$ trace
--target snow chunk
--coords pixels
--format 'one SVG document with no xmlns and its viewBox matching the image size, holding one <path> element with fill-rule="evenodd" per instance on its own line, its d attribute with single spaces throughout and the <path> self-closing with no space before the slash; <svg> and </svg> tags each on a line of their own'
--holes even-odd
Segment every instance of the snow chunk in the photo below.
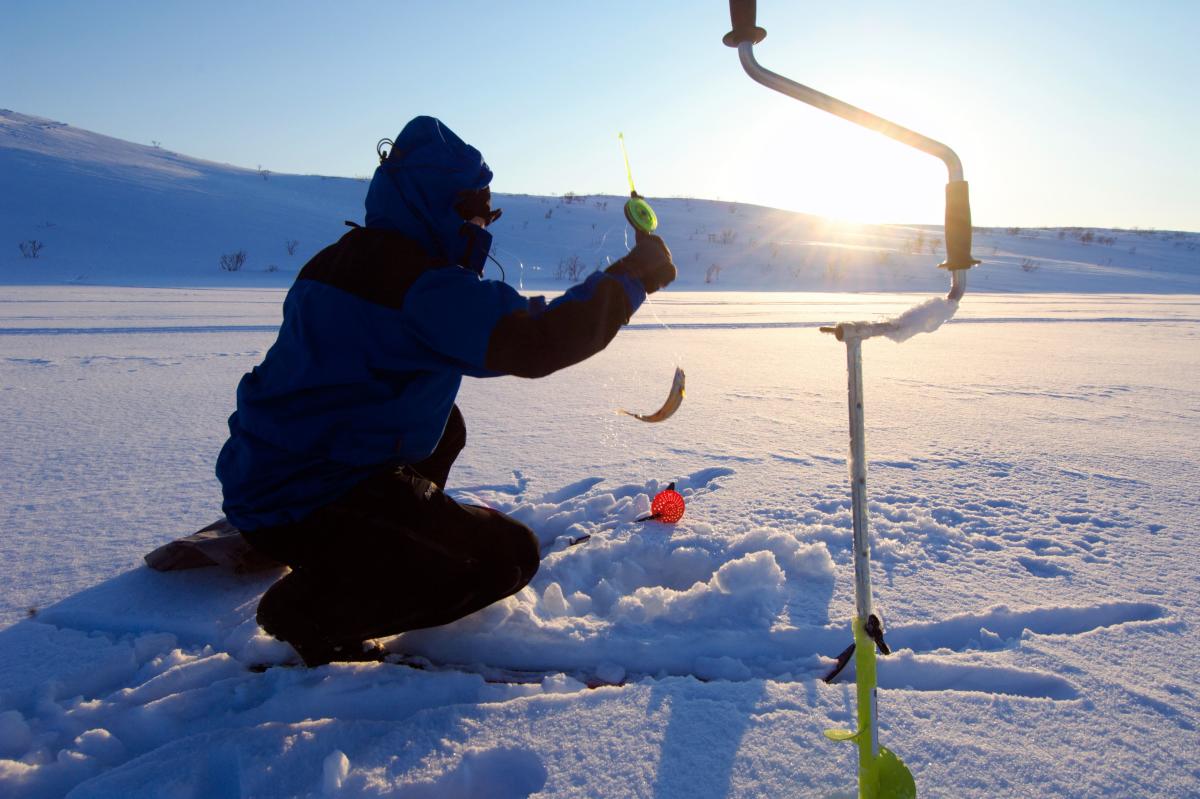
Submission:
<svg viewBox="0 0 1200 799">
<path fill-rule="evenodd" d="M 552 582 L 547 586 L 542 595 L 541 601 L 544 609 L 547 614 L 553 617 L 561 617 L 566 616 L 569 612 L 569 608 L 561 587 L 558 582 Z"/>
<path fill-rule="evenodd" d="M 290 645 L 258 629 L 237 652 L 237 658 L 243 662 L 252 663 L 285 663 L 296 655 Z"/>
<path fill-rule="evenodd" d="M 118 690 L 113 696 L 128 704 L 147 704 L 171 695 L 184 693 L 192 689 L 212 684 L 218 680 L 243 674 L 244 666 L 225 653 L 203 654 L 199 657 L 189 657 L 179 654 L 183 661 L 160 674 L 135 687 Z"/>
<path fill-rule="evenodd" d="M 14 760 L 0 759 L 0 787 L 14 787 L 31 781 L 33 776 L 37 773 L 39 766 L 34 765 Z"/>
<path fill-rule="evenodd" d="M 696 658 L 694 669 L 695 676 L 703 680 L 719 680 L 742 681 L 750 679 L 752 671 L 741 661 L 728 656 L 712 657 L 702 657 Z"/>
<path fill-rule="evenodd" d="M 178 637 L 170 633 L 149 633 L 137 637 L 133 642 L 134 655 L 139 662 L 144 662 L 164 652 L 170 652 L 178 647 Z"/>
<path fill-rule="evenodd" d="M 112 764 L 124 760 L 126 756 L 126 748 L 119 739 L 107 730 L 99 728 L 86 731 L 77 737 L 74 742 L 75 748 L 82 754 L 93 758 L 105 764 Z"/>
<path fill-rule="evenodd" d="M 819 578 L 832 578 L 834 574 L 834 564 L 824 541 L 804 545 L 792 535 L 781 531 L 763 528 L 744 534 L 730 546 L 730 555 L 764 550 L 772 553 L 792 580 L 798 577 Z"/>
<path fill-rule="evenodd" d="M 726 563 L 716 572 L 711 583 L 724 593 L 731 594 L 744 594 L 755 590 L 761 580 L 780 587 L 785 577 L 774 556 L 767 552 L 757 552 L 743 558 Z"/>
<path fill-rule="evenodd" d="M 0 712 L 0 757 L 18 757 L 27 752 L 31 744 L 32 738 L 30 727 L 20 712 L 15 710 Z"/>
<path fill-rule="evenodd" d="M 335 749 L 325 759 L 323 765 L 323 793 L 327 796 L 333 796 L 340 791 L 348 775 L 350 764 L 348 757 L 340 750 Z"/>
<path fill-rule="evenodd" d="M 785 602 L 784 587 L 786 576 L 771 552 L 759 551 L 723 564 L 706 583 L 698 582 L 684 592 L 660 586 L 638 588 L 632 595 L 621 597 L 617 604 L 617 616 L 636 622 L 648 622 L 660 619 L 675 623 L 702 621 L 743 626 L 748 623 L 769 624 Z"/>
<path fill-rule="evenodd" d="M 546 694 L 575 693 L 586 690 L 587 686 L 578 680 L 566 674 L 559 673 L 544 677 L 541 683 L 541 688 Z"/>
<path fill-rule="evenodd" d="M 933 332 L 956 314 L 959 304 L 957 300 L 950 300 L 944 297 L 933 297 L 887 321 L 894 327 L 885 336 L 898 343 L 903 342 L 920 333 Z"/>
<path fill-rule="evenodd" d="M 576 615 L 586 615 L 591 611 L 593 603 L 592 597 L 580 591 L 575 591 L 569 599 L 570 605 Z"/>
</svg>

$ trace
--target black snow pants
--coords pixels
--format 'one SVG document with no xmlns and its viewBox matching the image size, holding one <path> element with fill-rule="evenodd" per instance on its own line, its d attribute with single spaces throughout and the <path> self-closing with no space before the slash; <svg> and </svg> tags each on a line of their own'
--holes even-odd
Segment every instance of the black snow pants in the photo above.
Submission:
<svg viewBox="0 0 1200 799">
<path fill-rule="evenodd" d="M 355 657 L 363 641 L 452 622 L 521 590 L 536 573 L 539 563 L 539 543 L 529 527 L 495 510 L 455 503 L 441 488 L 466 440 L 465 421 L 456 405 L 434 454 L 418 464 L 381 470 L 332 503 L 320 508 L 298 523 L 244 532 L 251 545 L 292 569 L 266 592 L 258 606 L 257 621 L 267 632 L 291 644 L 309 666 Z"/>
</svg>

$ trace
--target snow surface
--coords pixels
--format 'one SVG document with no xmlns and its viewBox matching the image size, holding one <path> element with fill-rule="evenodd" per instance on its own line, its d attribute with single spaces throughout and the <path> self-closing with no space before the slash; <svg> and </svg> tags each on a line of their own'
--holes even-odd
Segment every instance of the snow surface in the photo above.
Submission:
<svg viewBox="0 0 1200 799">
<path fill-rule="evenodd" d="M 33 263 L 0 262 L 8 285 L 0 291 L 0 522 L 0 795 L 17 797 L 262 796 L 525 797 L 855 796 L 853 747 L 825 741 L 822 729 L 854 725 L 853 672 L 829 687 L 818 678 L 848 641 L 853 602 L 844 348 L 817 327 L 840 321 L 894 319 L 928 295 L 667 290 L 654 296 L 603 354 L 543 380 L 467 380 L 461 398 L 469 442 L 449 481 L 452 494 L 514 514 L 536 530 L 546 551 L 541 571 L 522 593 L 455 624 L 386 641 L 410 663 L 455 664 L 426 670 L 391 664 L 249 670 L 292 655 L 253 623 L 256 600 L 277 574 L 238 576 L 214 570 L 159 575 L 139 565 L 143 553 L 218 517 L 220 492 L 212 473 L 237 381 L 273 342 L 287 275 L 223 273 L 185 242 L 175 262 L 149 229 L 144 256 L 124 258 L 88 237 L 99 231 L 123 242 L 132 225 L 97 203 L 92 216 L 48 244 L 36 268 L 88 271 L 99 285 L 28 285 Z M 1099 245 L 1046 233 L 996 236 L 1014 249 L 974 273 L 954 319 L 901 345 L 877 339 L 863 345 L 875 592 L 895 654 L 879 660 L 881 740 L 907 760 L 924 796 L 1182 797 L 1200 795 L 1200 644 L 1192 627 L 1200 581 L 1195 548 L 1200 420 L 1200 297 L 1185 293 L 1197 277 L 1184 237 L 1122 235 L 1139 242 L 1135 258 L 1109 271 L 1089 260 Z M 677 363 L 688 371 L 688 397 L 672 420 L 652 426 L 612 413 L 616 407 L 657 407 Z M 679 524 L 636 524 L 655 492 L 674 480 L 689 504 Z M 61 176 L 69 159 L 23 122 L 43 174 Z M 188 159 L 149 168 L 132 144 L 131 167 L 181 180 L 172 170 L 218 170 Z M 990 279 L 1011 289 L 1020 278 L 1076 293 L 977 293 Z M 225 231 L 254 220 L 248 202 L 203 218 Z M 564 252 L 587 225 L 542 230 L 546 252 Z M 1022 271 L 1020 247 L 1055 253 L 1040 270 Z M 230 201 L 280 181 L 249 173 Z M 780 212 L 719 205 L 703 212 L 737 217 Z M 584 211 L 529 197 L 557 219 Z M 95 156 L 127 178 L 113 143 Z M 931 294 L 948 282 L 922 255 Z M 183 190 L 171 182 L 159 202 L 176 208 Z M 0 145 L 6 187 L 15 148 Z M 75 253 L 69 265 L 51 261 L 52 248 Z"/>
</svg>

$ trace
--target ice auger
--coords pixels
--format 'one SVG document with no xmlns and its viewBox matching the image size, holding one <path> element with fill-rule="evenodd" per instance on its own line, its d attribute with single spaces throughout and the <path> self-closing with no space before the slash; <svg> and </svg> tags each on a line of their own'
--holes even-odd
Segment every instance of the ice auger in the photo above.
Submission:
<svg viewBox="0 0 1200 799">
<path fill-rule="evenodd" d="M 858 782 L 860 799 L 906 799 L 917 796 L 915 782 L 907 766 L 894 753 L 879 745 L 877 717 L 876 649 L 886 656 L 890 651 L 884 641 L 882 623 L 873 606 L 870 571 L 861 344 L 864 339 L 901 332 L 915 308 L 889 322 L 850 322 L 820 328 L 846 344 L 847 358 L 856 614 L 853 625 L 853 642 L 840 656 L 825 681 L 831 681 L 854 656 L 856 674 L 857 730 L 826 730 L 825 735 L 834 741 L 855 741 L 859 752 Z M 951 286 L 945 301 L 951 314 L 966 290 L 966 271 L 979 262 L 971 256 L 972 229 L 967 185 L 959 158 L 948 146 L 763 68 L 754 58 L 753 47 L 764 39 L 767 31 L 756 25 L 756 0 L 730 0 L 732 30 L 722 39 L 727 46 L 737 48 L 742 67 L 752 79 L 775 90 L 942 159 L 950 175 L 946 190 L 945 223 L 946 260 L 938 266 L 951 272 Z"/>
</svg>

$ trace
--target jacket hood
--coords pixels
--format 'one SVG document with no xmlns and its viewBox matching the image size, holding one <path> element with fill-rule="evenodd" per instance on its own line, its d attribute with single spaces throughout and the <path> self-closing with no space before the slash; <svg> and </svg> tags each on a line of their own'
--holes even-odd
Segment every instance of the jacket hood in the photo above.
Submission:
<svg viewBox="0 0 1200 799">
<path fill-rule="evenodd" d="M 479 190 L 489 185 L 494 175 L 478 150 L 467 144 L 435 117 L 419 116 L 409 122 L 397 136 L 387 159 L 376 169 L 365 200 L 367 228 L 391 228 L 418 242 L 433 256 L 439 256 L 480 273 L 491 244 L 491 236 L 485 229 L 465 222 L 455 207 L 463 192 Z"/>
</svg>

